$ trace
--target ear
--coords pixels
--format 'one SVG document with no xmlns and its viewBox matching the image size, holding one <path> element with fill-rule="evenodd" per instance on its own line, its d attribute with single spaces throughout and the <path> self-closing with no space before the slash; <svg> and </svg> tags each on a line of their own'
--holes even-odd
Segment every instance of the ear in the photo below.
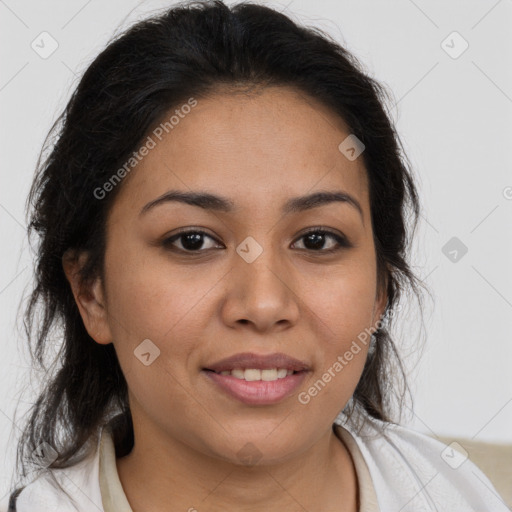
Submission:
<svg viewBox="0 0 512 512">
<path fill-rule="evenodd" d="M 85 284 L 80 281 L 79 271 L 83 266 L 87 260 L 88 256 L 86 252 L 77 253 L 74 249 L 68 249 L 64 254 L 62 258 L 62 263 L 64 272 L 69 283 L 85 327 L 88 333 L 97 343 L 104 344 L 108 344 L 112 342 L 112 337 L 108 321 L 103 284 L 99 276 L 91 283 Z"/>
</svg>

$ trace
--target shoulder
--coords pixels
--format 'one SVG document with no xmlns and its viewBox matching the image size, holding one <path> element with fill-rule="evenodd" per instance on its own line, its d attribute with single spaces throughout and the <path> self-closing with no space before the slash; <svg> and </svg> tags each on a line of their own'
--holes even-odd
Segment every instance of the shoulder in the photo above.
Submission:
<svg viewBox="0 0 512 512">
<path fill-rule="evenodd" d="M 9 504 L 9 512 L 56 512 L 88 512 L 92 510 L 103 512 L 99 480 L 99 450 L 96 444 L 96 449 L 80 462 L 68 468 L 60 469 L 46 469 L 27 484 L 19 488 L 11 494 Z"/>
<path fill-rule="evenodd" d="M 357 427 L 341 413 L 334 423 L 347 430 L 356 441 L 370 472 L 381 510 L 400 510 L 404 512 L 429 512 L 446 510 L 452 512 L 505 512 L 509 511 L 490 481 L 472 461 L 452 448 L 433 438 L 404 426 L 382 422 L 366 416 L 362 417 L 359 412 Z"/>
</svg>

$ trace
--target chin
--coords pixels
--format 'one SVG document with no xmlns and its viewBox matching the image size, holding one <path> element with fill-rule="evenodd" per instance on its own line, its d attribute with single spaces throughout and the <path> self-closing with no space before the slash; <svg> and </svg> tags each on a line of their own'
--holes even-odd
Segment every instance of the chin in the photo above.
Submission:
<svg viewBox="0 0 512 512">
<path fill-rule="evenodd" d="M 282 463 L 298 455 L 309 447 L 307 440 L 303 440 L 304 444 L 302 444 L 300 439 L 291 439 L 287 432 L 283 432 L 279 435 L 267 435 L 270 431 L 264 430 L 258 433 L 253 431 L 252 435 L 238 435 L 234 436 L 222 447 L 214 447 L 210 445 L 209 450 L 213 456 L 234 465 L 252 467 L 250 466 L 273 465 Z"/>
</svg>

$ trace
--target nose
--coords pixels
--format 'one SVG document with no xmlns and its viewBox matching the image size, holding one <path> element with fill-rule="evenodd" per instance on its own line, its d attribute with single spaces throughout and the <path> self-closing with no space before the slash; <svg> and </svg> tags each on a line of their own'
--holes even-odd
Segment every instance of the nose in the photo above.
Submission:
<svg viewBox="0 0 512 512">
<path fill-rule="evenodd" d="M 251 262 L 238 254 L 234 255 L 233 267 L 229 275 L 225 299 L 223 303 L 222 312 L 223 322 L 232 328 L 239 328 L 243 325 L 249 326 L 253 331 L 262 333 L 285 330 L 296 324 L 299 317 L 299 302 L 298 291 L 294 289 L 292 268 L 286 266 L 286 260 L 277 248 L 273 250 L 270 246 L 264 246 L 260 255 Z"/>
</svg>

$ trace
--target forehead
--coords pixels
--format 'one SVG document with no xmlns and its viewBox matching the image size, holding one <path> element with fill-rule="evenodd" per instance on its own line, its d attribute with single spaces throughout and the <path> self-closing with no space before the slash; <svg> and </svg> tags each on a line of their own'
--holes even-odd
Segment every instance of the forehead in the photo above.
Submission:
<svg viewBox="0 0 512 512">
<path fill-rule="evenodd" d="M 154 126 L 149 134 L 155 144 L 138 163 L 125 181 L 119 198 L 120 206 L 142 205 L 171 189 L 187 191 L 200 189 L 231 198 L 239 206 L 253 209 L 280 207 L 288 198 L 307 194 L 319 189 L 343 190 L 356 197 L 364 209 L 368 209 L 367 179 L 362 158 L 351 161 L 343 155 L 337 147 L 351 133 L 343 120 L 329 109 L 306 94 L 288 87 L 270 87 L 247 93 L 220 92 L 204 98 L 195 98 L 195 106 L 181 110 L 179 104 L 165 115 L 157 133 Z"/>
</svg>

